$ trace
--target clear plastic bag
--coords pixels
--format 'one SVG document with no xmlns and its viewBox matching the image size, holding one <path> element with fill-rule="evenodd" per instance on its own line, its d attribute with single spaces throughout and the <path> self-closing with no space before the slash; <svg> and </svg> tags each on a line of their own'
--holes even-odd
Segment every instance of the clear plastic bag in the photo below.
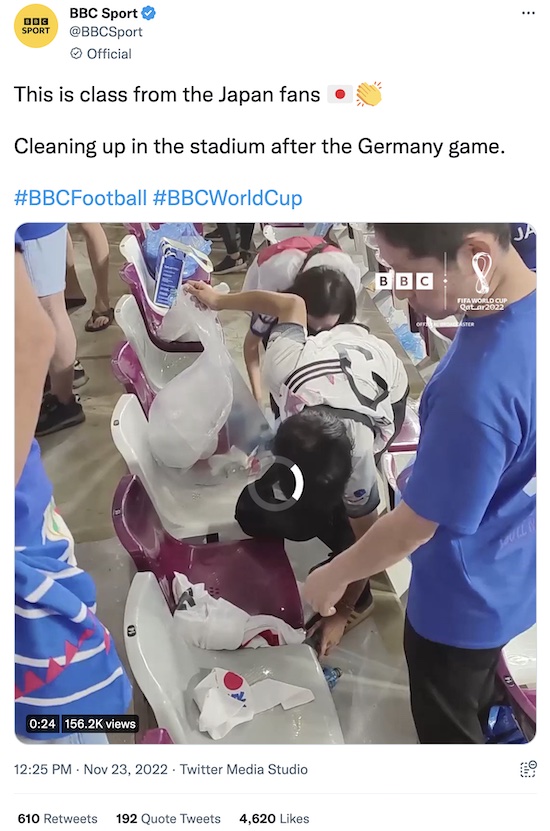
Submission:
<svg viewBox="0 0 550 831">
<path fill-rule="evenodd" d="M 159 336 L 164 340 L 168 342 L 181 341 L 201 341 L 200 333 L 194 330 L 193 325 L 193 315 L 189 313 L 189 296 L 181 287 L 172 306 L 165 314 L 161 325 L 159 328 Z M 214 288 L 219 294 L 226 294 L 230 292 L 229 286 L 224 282 Z M 220 326 L 220 336 L 223 342 L 223 332 Z"/>
<path fill-rule="evenodd" d="M 198 460 L 208 458 L 215 452 L 218 442 L 218 434 L 226 422 L 232 407 L 233 399 L 233 386 L 231 372 L 232 361 L 224 343 L 223 332 L 215 314 L 211 311 L 198 306 L 189 294 L 181 291 L 177 301 L 181 320 L 203 345 L 204 351 L 194 363 L 173 379 L 157 394 L 149 412 L 149 440 L 151 452 L 158 462 L 170 468 L 177 468 L 183 471 L 189 470 Z"/>
</svg>

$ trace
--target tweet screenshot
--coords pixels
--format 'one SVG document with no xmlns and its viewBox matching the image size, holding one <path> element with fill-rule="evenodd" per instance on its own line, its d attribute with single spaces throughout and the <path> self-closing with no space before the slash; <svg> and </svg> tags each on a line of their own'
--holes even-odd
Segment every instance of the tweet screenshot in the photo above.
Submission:
<svg viewBox="0 0 550 831">
<path fill-rule="evenodd" d="M 105 829 L 208 825 L 232 831 L 252 826 L 349 829 L 374 822 L 399 830 L 415 816 L 426 831 L 528 822 L 548 786 L 548 620 L 544 592 L 550 573 L 543 551 L 548 512 L 536 518 L 537 316 L 541 351 L 546 349 L 548 286 L 537 289 L 538 260 L 548 261 L 546 73 L 548 6 L 538 0 L 344 3 L 153 2 L 5 2 L 2 6 L 4 112 L 1 251 L 9 299 L 4 330 L 9 392 L 3 458 L 15 460 L 14 502 L 6 481 L 4 527 L 14 527 L 14 593 L 9 579 L 3 580 L 2 762 L 7 793 L 0 815 L 7 830 L 75 825 Z M 543 432 L 539 454 L 544 500 L 548 446 Z"/>
</svg>

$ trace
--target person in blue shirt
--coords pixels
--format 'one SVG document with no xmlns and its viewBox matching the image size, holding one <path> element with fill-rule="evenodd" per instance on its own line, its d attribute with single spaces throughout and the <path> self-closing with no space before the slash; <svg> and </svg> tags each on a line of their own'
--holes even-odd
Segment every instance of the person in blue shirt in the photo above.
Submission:
<svg viewBox="0 0 550 831">
<path fill-rule="evenodd" d="M 503 646 L 535 623 L 536 383 L 536 278 L 511 244 L 509 224 L 382 225 L 374 228 L 382 258 L 397 272 L 433 272 L 433 289 L 402 292 L 414 309 L 436 320 L 458 312 L 464 304 L 476 307 L 463 320 L 459 331 L 423 393 L 420 410 L 421 432 L 417 458 L 397 509 L 380 518 L 357 543 L 308 577 L 304 598 L 322 615 L 331 615 L 349 583 L 370 577 L 410 555 L 412 572 L 407 608 L 404 643 L 409 673 L 412 712 L 421 743 L 483 743 L 487 709 L 493 702 L 495 669 Z M 486 263 L 487 294 L 474 267 L 476 254 Z M 500 300 L 483 304 L 483 297 Z"/>
<path fill-rule="evenodd" d="M 536 272 L 536 233 L 533 227 L 526 223 L 513 223 L 510 225 L 511 235 L 511 241 L 513 246 L 529 269 Z"/>
<path fill-rule="evenodd" d="M 56 337 L 49 370 L 50 389 L 44 395 L 36 432 L 39 437 L 82 423 L 86 418 L 79 399 L 74 393 L 75 380 L 76 338 L 65 303 L 65 292 L 67 245 L 67 225 L 58 223 L 30 223 L 19 226 L 18 236 L 23 246 L 22 251 L 28 275 L 42 306 L 53 324 Z M 77 365 L 78 382 L 86 381 L 83 368 Z"/>
<path fill-rule="evenodd" d="M 22 253 L 26 242 L 16 233 L 15 276 L 15 733 L 25 743 L 36 741 L 70 744 L 107 743 L 105 734 L 64 733 L 51 717 L 78 715 L 121 715 L 127 711 L 131 700 L 131 687 L 109 632 L 96 617 L 96 591 L 92 578 L 78 567 L 74 554 L 74 540 L 54 504 L 52 488 L 41 461 L 39 446 L 33 437 L 39 414 L 45 377 L 55 346 L 55 330 L 39 302 L 27 274 Z"/>
</svg>

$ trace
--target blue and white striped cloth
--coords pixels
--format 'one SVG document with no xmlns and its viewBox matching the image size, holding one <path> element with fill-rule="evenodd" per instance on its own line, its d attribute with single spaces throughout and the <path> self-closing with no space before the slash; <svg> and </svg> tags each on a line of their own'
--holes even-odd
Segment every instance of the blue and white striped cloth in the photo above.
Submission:
<svg viewBox="0 0 550 831">
<path fill-rule="evenodd" d="M 61 734 L 29 734 L 26 730 L 26 716 L 45 717 L 55 715 L 117 715 L 126 713 L 131 699 L 131 687 L 108 631 L 95 616 L 96 592 L 93 580 L 76 565 L 72 536 L 55 508 L 51 486 L 42 464 L 38 444 L 34 442 L 15 494 L 15 725 L 17 735 L 26 738 L 50 740 Z"/>
</svg>

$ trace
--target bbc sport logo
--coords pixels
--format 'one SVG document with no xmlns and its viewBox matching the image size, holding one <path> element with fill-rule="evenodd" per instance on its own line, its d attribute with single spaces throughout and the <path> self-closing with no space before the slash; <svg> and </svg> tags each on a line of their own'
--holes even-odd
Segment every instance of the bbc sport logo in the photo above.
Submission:
<svg viewBox="0 0 550 831">
<path fill-rule="evenodd" d="M 26 46 L 32 48 L 41 48 L 50 44 L 56 37 L 58 30 L 58 21 L 53 11 L 44 5 L 36 4 L 25 6 L 17 15 L 14 24 L 15 33 L 19 41 Z"/>
</svg>

